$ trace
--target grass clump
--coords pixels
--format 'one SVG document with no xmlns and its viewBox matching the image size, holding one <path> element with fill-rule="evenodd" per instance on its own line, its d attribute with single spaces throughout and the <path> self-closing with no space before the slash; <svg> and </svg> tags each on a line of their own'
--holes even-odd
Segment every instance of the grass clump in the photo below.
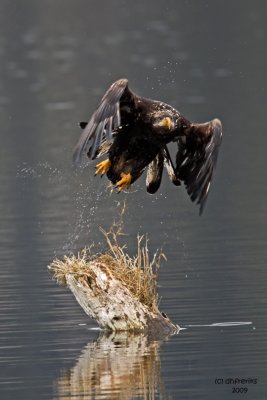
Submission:
<svg viewBox="0 0 267 400">
<path fill-rule="evenodd" d="M 156 311 L 158 306 L 158 292 L 157 287 L 159 267 L 162 259 L 167 260 L 161 248 L 150 258 L 148 246 L 148 237 L 137 235 L 137 254 L 131 257 L 126 251 L 126 246 L 119 243 L 119 238 L 123 235 L 123 226 L 122 217 L 125 210 L 125 205 L 120 217 L 120 222 L 114 222 L 109 231 L 100 228 L 105 238 L 107 245 L 107 250 L 101 254 L 93 254 L 92 246 L 84 248 L 77 256 L 73 255 L 64 257 L 63 260 L 56 259 L 47 267 L 54 273 L 54 277 L 59 284 L 66 284 L 65 275 L 71 274 L 81 281 L 85 282 L 89 279 L 94 277 L 94 272 L 90 267 L 90 263 L 95 262 L 100 262 L 107 266 L 114 277 L 129 289 L 132 294 L 143 304 L 149 307 L 150 311 Z"/>
<path fill-rule="evenodd" d="M 63 259 L 55 259 L 52 263 L 48 265 L 48 269 L 53 273 L 53 277 L 59 285 L 66 286 L 66 275 L 70 274 L 76 277 L 75 278 L 80 280 L 88 278 L 93 277 L 93 272 L 90 268 L 89 264 L 95 257 L 92 256 L 91 250 L 93 246 L 89 246 L 91 247 L 86 247 L 77 254 L 77 256 L 73 254 L 68 256 L 65 255 Z"/>
</svg>

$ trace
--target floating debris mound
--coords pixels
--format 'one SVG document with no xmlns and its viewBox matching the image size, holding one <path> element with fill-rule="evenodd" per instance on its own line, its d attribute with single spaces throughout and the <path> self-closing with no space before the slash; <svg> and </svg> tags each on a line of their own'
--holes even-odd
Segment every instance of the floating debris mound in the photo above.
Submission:
<svg viewBox="0 0 267 400">
<path fill-rule="evenodd" d="M 100 228 L 105 238 L 107 245 L 107 250 L 103 253 L 93 254 L 93 246 L 87 247 L 76 255 L 66 256 L 62 260 L 56 259 L 47 267 L 53 274 L 54 279 L 61 285 L 66 285 L 73 293 L 76 299 L 87 314 L 98 322 L 101 327 L 113 331 L 129 330 L 142 331 L 151 331 L 151 329 L 161 332 L 169 333 L 177 331 L 177 327 L 168 318 L 165 313 L 160 313 L 158 306 L 158 293 L 157 286 L 159 269 L 161 260 L 166 258 L 161 249 L 150 259 L 147 236 L 137 236 L 137 254 L 131 257 L 126 251 L 126 246 L 119 243 L 119 239 L 123 234 L 122 217 L 119 222 L 112 225 L 109 231 Z"/>
</svg>

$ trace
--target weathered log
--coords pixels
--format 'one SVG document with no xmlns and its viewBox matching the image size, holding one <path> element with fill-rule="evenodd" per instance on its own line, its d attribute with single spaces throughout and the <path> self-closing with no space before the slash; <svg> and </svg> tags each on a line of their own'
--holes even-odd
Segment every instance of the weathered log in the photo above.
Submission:
<svg viewBox="0 0 267 400">
<path fill-rule="evenodd" d="M 91 248 L 86 248 L 76 255 L 65 256 L 63 260 L 54 260 L 48 268 L 53 272 L 56 280 L 61 284 L 66 284 L 74 295 L 77 301 L 86 313 L 98 323 L 101 328 L 115 332 L 122 331 L 143 332 L 155 338 L 162 338 L 178 332 L 179 327 L 171 322 L 165 313 L 161 313 L 158 308 L 158 295 L 157 291 L 158 273 L 161 259 L 167 259 L 160 249 L 150 260 L 147 237 L 137 236 L 137 254 L 131 257 L 125 252 L 126 247 L 119 244 L 118 239 L 122 234 L 122 220 L 118 223 L 114 223 L 108 232 L 101 230 L 105 237 L 108 247 L 107 251 L 101 254 L 92 255 Z"/>
<path fill-rule="evenodd" d="M 115 278 L 110 269 L 104 262 L 93 261 L 88 264 L 88 274 L 79 276 L 69 273 L 65 274 L 66 283 L 68 287 L 72 292 L 76 299 L 87 315 L 96 320 L 99 326 L 107 330 L 116 331 L 141 331 L 154 336 L 164 336 L 179 332 L 179 327 L 171 322 L 169 318 L 155 307 L 151 310 L 147 305 L 141 303 L 122 282 Z"/>
</svg>

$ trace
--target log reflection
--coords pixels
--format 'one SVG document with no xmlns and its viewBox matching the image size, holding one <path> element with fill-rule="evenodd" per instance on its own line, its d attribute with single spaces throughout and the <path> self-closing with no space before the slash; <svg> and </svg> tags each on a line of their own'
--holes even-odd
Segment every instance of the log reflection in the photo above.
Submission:
<svg viewBox="0 0 267 400">
<path fill-rule="evenodd" d="M 58 395 L 62 399 L 69 399 L 75 396 L 88 399 L 111 399 L 122 400 L 131 399 L 137 396 L 143 399 L 170 399 L 165 390 L 161 375 L 160 356 L 159 348 L 162 342 L 153 340 L 143 334 L 132 334 L 124 332 L 108 334 L 103 332 L 94 342 L 89 342 L 82 352 L 76 364 L 70 370 L 64 370 L 56 383 Z"/>
</svg>

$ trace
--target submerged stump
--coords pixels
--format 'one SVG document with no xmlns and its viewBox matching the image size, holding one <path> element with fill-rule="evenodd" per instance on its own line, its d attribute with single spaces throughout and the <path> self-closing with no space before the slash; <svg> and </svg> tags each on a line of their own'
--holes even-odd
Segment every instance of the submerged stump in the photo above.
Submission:
<svg viewBox="0 0 267 400">
<path fill-rule="evenodd" d="M 108 251 L 103 254 L 92 256 L 89 249 L 85 249 L 76 256 L 66 257 L 62 260 L 54 260 L 48 268 L 53 272 L 55 277 L 60 284 L 65 284 L 73 293 L 77 301 L 86 313 L 97 322 L 101 328 L 111 331 L 138 331 L 147 333 L 157 337 L 161 337 L 179 332 L 179 327 L 171 322 L 165 313 L 161 313 L 158 308 L 157 282 L 160 259 L 165 255 L 160 251 L 150 262 L 148 252 L 147 239 L 138 236 L 138 249 L 136 257 L 130 257 L 117 242 L 118 230 L 113 229 L 109 233 L 103 231 L 109 247 Z"/>
<path fill-rule="evenodd" d="M 86 279 L 79 279 L 70 274 L 66 274 L 66 281 L 67 285 L 74 295 L 76 299 L 87 315 L 96 320 L 100 327 L 108 330 L 117 331 L 144 331 L 152 333 L 167 334 L 173 333 L 177 331 L 177 327 L 169 319 L 166 315 L 157 310 L 152 311 L 145 305 L 132 295 L 128 288 L 115 278 L 110 271 L 106 264 L 98 262 L 93 262 L 88 265 L 92 275 Z"/>
</svg>

